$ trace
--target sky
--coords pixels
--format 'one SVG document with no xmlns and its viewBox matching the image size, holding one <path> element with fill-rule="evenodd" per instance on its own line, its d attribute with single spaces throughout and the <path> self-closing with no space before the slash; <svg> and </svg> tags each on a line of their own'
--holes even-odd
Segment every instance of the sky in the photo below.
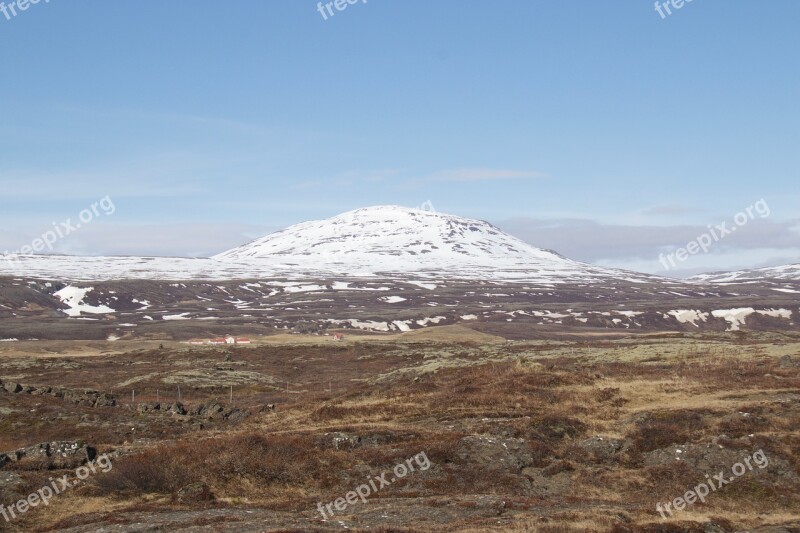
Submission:
<svg viewBox="0 0 800 533">
<path fill-rule="evenodd" d="M 207 256 L 292 224 L 372 205 L 435 206 L 436 211 L 486 220 L 532 244 L 583 261 L 678 277 L 700 272 L 800 262 L 800 30 L 800 1 L 694 0 L 662 17 L 651 0 L 605 2 L 585 0 L 359 0 L 339 11 L 310 0 L 152 1 L 44 0 L 23 10 L 5 0 L 7 16 L 0 11 L 0 252 L 13 252 L 95 204 L 92 220 L 60 237 L 51 252 L 90 255 Z M 673 265 L 663 259 L 724 222 L 737 229 Z M 736 225 L 736 216 L 751 208 L 746 222 Z"/>
</svg>

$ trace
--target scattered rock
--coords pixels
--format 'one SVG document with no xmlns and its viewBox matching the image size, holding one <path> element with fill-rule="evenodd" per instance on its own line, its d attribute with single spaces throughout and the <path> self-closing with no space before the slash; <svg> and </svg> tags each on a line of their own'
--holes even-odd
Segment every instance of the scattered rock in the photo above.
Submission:
<svg viewBox="0 0 800 533">
<path fill-rule="evenodd" d="M 654 466 L 673 465 L 681 461 L 700 474 L 713 473 L 725 471 L 728 476 L 733 466 L 738 463 L 743 463 L 745 458 L 749 458 L 759 449 L 747 437 L 735 440 L 722 436 L 713 438 L 710 443 L 703 445 L 690 444 L 674 445 L 642 454 L 644 467 Z M 752 469 L 747 469 L 744 475 L 749 476 L 767 473 L 785 478 L 796 480 L 798 477 L 788 462 L 776 456 L 765 453 L 767 461 L 765 468 L 759 467 L 756 459 L 751 459 Z"/>
<path fill-rule="evenodd" d="M 145 413 L 159 411 L 161 410 L 161 404 L 157 402 L 151 402 L 147 403 L 141 403 L 137 405 L 137 412 L 141 413 Z"/>
<path fill-rule="evenodd" d="M 224 418 L 224 413 L 225 409 L 223 405 L 216 401 L 212 401 L 208 406 L 205 413 L 202 414 L 212 420 Z"/>
<path fill-rule="evenodd" d="M 76 404 L 88 407 L 111 407 L 116 406 L 116 401 L 113 395 L 92 390 L 78 391 L 58 388 L 58 390 L 48 386 L 40 386 L 23 385 L 13 382 L 0 382 L 2 386 L 2 390 L 13 394 L 22 393 L 39 396 L 48 395 L 57 398 L 62 398 Z"/>
<path fill-rule="evenodd" d="M 187 410 L 186 410 L 181 402 L 175 402 L 169 406 L 166 410 L 169 413 L 177 414 L 182 416 L 187 414 Z"/>
<path fill-rule="evenodd" d="M 525 440 L 514 438 L 501 438 L 479 435 L 471 435 L 461 439 L 456 450 L 456 456 L 461 460 L 467 463 L 476 463 L 491 470 L 505 470 L 519 473 L 524 468 L 531 465 L 534 460 Z"/>
<path fill-rule="evenodd" d="M 399 434 L 392 432 L 378 432 L 368 433 L 360 435 L 342 432 L 332 432 L 324 434 L 318 441 L 317 445 L 321 447 L 327 447 L 337 449 L 350 449 L 362 447 L 372 447 L 379 446 L 415 437 L 410 433 Z"/>
<path fill-rule="evenodd" d="M 250 411 L 238 408 L 233 408 L 225 414 L 225 418 L 228 422 L 233 423 L 239 423 L 251 415 Z"/>
<path fill-rule="evenodd" d="M 571 454 L 571 458 L 581 463 L 598 464 L 614 463 L 618 461 L 619 457 L 619 453 L 623 448 L 623 441 L 611 438 L 599 436 L 595 436 L 578 442 L 573 445 L 574 453 Z"/>
<path fill-rule="evenodd" d="M 325 433 L 321 439 L 323 443 L 337 450 L 344 449 L 352 449 L 358 447 L 361 441 L 361 437 L 341 432 L 334 432 L 332 433 Z"/>
<path fill-rule="evenodd" d="M 176 498 L 179 503 L 192 503 L 213 501 L 214 497 L 208 485 L 201 483 L 194 483 L 180 489 L 176 494 Z"/>
<path fill-rule="evenodd" d="M 23 388 L 19 383 L 5 382 L 3 385 L 4 390 L 8 392 L 13 394 L 20 393 L 23 389 Z"/>
<path fill-rule="evenodd" d="M 73 469 L 95 459 L 97 453 L 94 448 L 84 443 L 76 441 L 55 441 L 42 443 L 2 454 L 11 462 L 35 465 L 37 469 Z"/>
<path fill-rule="evenodd" d="M 116 406 L 116 400 L 111 394 L 101 393 L 97 398 L 94 403 L 93 407 L 111 407 Z"/>
</svg>

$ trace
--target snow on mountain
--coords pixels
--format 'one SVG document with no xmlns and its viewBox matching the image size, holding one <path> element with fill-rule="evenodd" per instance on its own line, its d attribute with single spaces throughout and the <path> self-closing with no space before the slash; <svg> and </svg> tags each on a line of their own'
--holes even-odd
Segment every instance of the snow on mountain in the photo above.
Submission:
<svg viewBox="0 0 800 533">
<path fill-rule="evenodd" d="M 507 234 L 488 223 L 429 211 L 392 206 L 380 206 L 354 210 L 325 220 L 305 222 L 274 233 L 218 255 L 216 260 L 288 257 L 320 258 L 326 261 L 345 262 L 367 258 L 371 261 L 381 260 L 388 268 L 398 268 L 408 261 L 418 264 L 445 265 L 447 261 L 472 261 L 483 264 L 496 264 L 500 261 L 527 261 L 562 262 L 562 258 L 553 253 L 537 249 Z"/>
<path fill-rule="evenodd" d="M 715 283 L 728 283 L 761 280 L 792 281 L 800 281 L 800 263 L 772 267 L 726 272 L 716 272 L 703 274 L 695 276 L 689 279 L 692 281 Z"/>
<path fill-rule="evenodd" d="M 423 210 L 392 206 L 378 206 L 354 210 L 325 220 L 301 223 L 217 255 L 213 258 L 221 261 L 295 264 L 300 268 L 366 275 L 410 272 L 485 277 L 490 272 L 500 278 L 532 278 L 553 283 L 568 281 L 596 281 L 600 279 L 623 278 L 627 281 L 654 281 L 654 277 L 612 269 L 597 267 L 567 259 L 553 252 L 536 248 L 503 232 L 487 222 Z"/>
<path fill-rule="evenodd" d="M 17 255 L 0 261 L 0 276 L 10 276 L 22 279 L 43 279 L 50 280 L 93 281 L 133 279 L 150 280 L 221 280 L 278 277 L 282 273 L 268 265 L 257 266 L 251 265 L 227 264 L 213 259 L 201 258 L 133 257 L 91 257 L 48 255 Z"/>
<path fill-rule="evenodd" d="M 437 279 L 506 280 L 528 281 L 541 284 L 617 282 L 640 284 L 649 283 L 675 284 L 670 279 L 590 265 L 567 259 L 554 252 L 539 249 L 505 233 L 487 222 L 427 211 L 393 206 L 380 206 L 354 210 L 326 220 L 301 223 L 210 258 L 94 257 L 48 256 L 33 255 L 10 257 L 0 262 L 0 276 L 84 281 L 128 279 L 175 280 L 207 279 L 212 280 L 282 278 L 300 279 L 336 276 L 351 277 L 399 276 L 424 282 Z"/>
</svg>

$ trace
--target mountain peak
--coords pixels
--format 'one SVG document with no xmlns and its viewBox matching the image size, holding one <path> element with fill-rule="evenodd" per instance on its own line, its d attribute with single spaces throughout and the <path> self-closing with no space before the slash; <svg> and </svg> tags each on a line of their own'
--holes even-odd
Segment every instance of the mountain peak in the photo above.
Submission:
<svg viewBox="0 0 800 533">
<path fill-rule="evenodd" d="M 292 226 L 218 255 L 214 258 L 223 260 L 266 259 L 289 256 L 315 256 L 326 259 L 354 257 L 367 254 L 373 259 L 391 257 L 397 262 L 425 256 L 446 260 L 457 258 L 479 260 L 497 260 L 510 257 L 522 258 L 533 255 L 539 258 L 556 258 L 555 254 L 537 249 L 503 232 L 487 222 L 415 208 L 410 208 L 392 205 L 383 205 L 356 209 L 324 220 L 306 222 Z"/>
<path fill-rule="evenodd" d="M 300 223 L 220 254 L 213 258 L 225 262 L 248 263 L 257 262 L 293 266 L 302 271 L 331 271 L 369 275 L 404 272 L 435 272 L 443 276 L 468 277 L 480 272 L 479 277 L 522 277 L 531 276 L 552 282 L 575 280 L 588 281 L 599 278 L 651 278 L 617 270 L 595 267 L 567 259 L 553 252 L 537 248 L 505 233 L 488 222 L 426 210 L 390 205 L 383 205 L 356 209 L 327 219 Z"/>
</svg>

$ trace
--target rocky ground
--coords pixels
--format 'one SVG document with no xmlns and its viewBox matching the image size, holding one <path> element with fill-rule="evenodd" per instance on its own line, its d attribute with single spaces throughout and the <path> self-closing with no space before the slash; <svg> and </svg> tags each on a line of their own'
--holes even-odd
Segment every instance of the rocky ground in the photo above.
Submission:
<svg viewBox="0 0 800 533">
<path fill-rule="evenodd" d="M 584 337 L 515 341 L 448 325 L 399 335 L 348 336 L 340 343 L 323 336 L 286 335 L 245 347 L 197 347 L 174 343 L 120 341 L 93 345 L 78 341 L 49 341 L 46 350 L 29 341 L 0 355 L 0 504 L 9 506 L 65 474 L 76 486 L 0 525 L 8 531 L 474 531 L 607 531 L 788 532 L 800 530 L 800 338 L 795 334 L 754 332 Z M 769 464 L 753 467 L 704 499 L 663 518 L 656 508 L 760 451 Z M 332 503 L 383 474 L 393 482 L 325 517 L 317 504 Z M 75 469 L 107 456 L 114 466 L 78 482 Z M 396 478 L 396 466 L 424 453 L 429 467 Z"/>
</svg>

